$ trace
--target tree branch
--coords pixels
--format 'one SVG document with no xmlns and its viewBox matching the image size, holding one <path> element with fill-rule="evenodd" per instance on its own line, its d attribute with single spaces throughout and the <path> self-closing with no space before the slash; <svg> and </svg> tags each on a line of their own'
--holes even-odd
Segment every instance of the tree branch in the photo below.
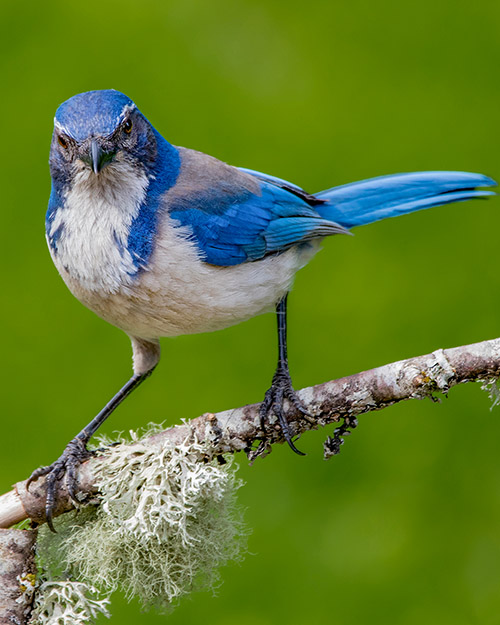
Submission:
<svg viewBox="0 0 500 625">
<path fill-rule="evenodd" d="M 34 548 L 36 537 L 36 531 L 0 529 L 0 623 L 14 623 L 20 625 L 25 625 L 28 621 L 31 613 L 32 601 L 35 588 L 35 579 L 36 573 Z"/>
<path fill-rule="evenodd" d="M 500 374 L 500 338 L 445 350 L 441 349 L 425 355 L 396 362 L 350 376 L 303 389 L 298 394 L 314 419 L 291 413 L 288 417 L 294 435 L 344 419 L 346 425 L 353 424 L 353 418 L 364 413 L 382 409 L 403 400 L 433 398 L 436 392 L 447 393 L 450 388 L 462 383 L 497 379 Z M 182 425 L 176 426 L 151 436 L 147 443 L 160 447 L 167 441 L 176 444 L 193 437 L 208 444 L 212 457 L 244 450 L 251 460 L 269 453 L 272 444 L 283 441 L 277 422 L 269 424 L 263 433 L 259 416 L 259 403 L 214 414 L 206 413 Z M 0 496 L 0 527 L 4 528 L 28 518 L 37 523 L 45 523 L 45 479 L 41 478 L 31 485 L 28 493 L 25 481 L 17 483 L 14 490 Z M 80 466 L 78 478 L 80 491 L 86 496 L 97 495 L 93 471 L 102 459 L 95 457 Z M 65 487 L 61 483 L 57 496 L 55 516 L 74 508 Z M 333 439 L 329 438 L 325 446 L 325 456 L 331 456 Z"/>
</svg>

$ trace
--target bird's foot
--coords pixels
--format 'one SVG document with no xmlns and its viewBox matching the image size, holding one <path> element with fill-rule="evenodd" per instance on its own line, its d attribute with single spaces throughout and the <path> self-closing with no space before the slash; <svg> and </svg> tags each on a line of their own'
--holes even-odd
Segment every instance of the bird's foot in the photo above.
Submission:
<svg viewBox="0 0 500 625">
<path fill-rule="evenodd" d="M 297 449 L 293 442 L 289 424 L 284 413 L 284 400 L 287 399 L 294 408 L 306 418 L 312 418 L 312 416 L 305 407 L 293 387 L 288 368 L 282 367 L 278 367 L 273 378 L 271 387 L 267 391 L 260 408 L 260 416 L 262 429 L 265 431 L 265 424 L 271 414 L 276 416 L 284 437 L 286 441 L 292 450 L 299 455 L 306 455 Z"/>
<path fill-rule="evenodd" d="M 76 471 L 80 464 L 93 455 L 93 452 L 89 451 L 86 446 L 86 441 L 81 438 L 77 437 L 69 442 L 61 456 L 55 462 L 48 466 L 36 469 L 27 480 L 26 487 L 29 491 L 30 484 L 39 478 L 46 475 L 46 497 L 45 506 L 46 520 L 51 531 L 55 532 L 52 520 L 55 507 L 56 499 L 57 483 L 64 477 L 69 496 L 75 504 L 82 503 L 77 500 L 76 492 L 77 488 Z"/>
</svg>

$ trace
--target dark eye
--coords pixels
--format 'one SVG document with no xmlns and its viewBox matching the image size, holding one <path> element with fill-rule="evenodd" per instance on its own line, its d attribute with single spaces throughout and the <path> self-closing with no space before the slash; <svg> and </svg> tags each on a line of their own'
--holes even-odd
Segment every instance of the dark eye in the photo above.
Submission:
<svg viewBox="0 0 500 625">
<path fill-rule="evenodd" d="M 68 147 L 68 142 L 66 138 L 62 135 L 58 135 L 57 139 L 59 144 L 62 148 L 67 149 Z"/>
<path fill-rule="evenodd" d="M 123 128 L 126 134 L 130 134 L 132 130 L 133 124 L 132 120 L 129 117 L 123 124 Z"/>
</svg>

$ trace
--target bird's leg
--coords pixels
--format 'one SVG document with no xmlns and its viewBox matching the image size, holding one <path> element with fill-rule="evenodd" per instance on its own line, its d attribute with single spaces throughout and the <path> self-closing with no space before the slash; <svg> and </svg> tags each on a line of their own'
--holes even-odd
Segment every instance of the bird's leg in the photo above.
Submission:
<svg viewBox="0 0 500 625">
<path fill-rule="evenodd" d="M 88 442 L 98 429 L 123 400 L 145 380 L 153 371 L 159 359 L 160 350 L 158 341 L 153 342 L 132 338 L 132 343 L 134 355 L 134 374 L 130 379 L 91 421 L 68 444 L 62 454 L 55 462 L 48 466 L 36 469 L 27 480 L 26 488 L 29 489 L 30 484 L 41 476 L 47 475 L 46 482 L 46 503 L 45 508 L 47 524 L 51 530 L 55 531 L 52 521 L 56 494 L 57 483 L 64 475 L 70 497 L 76 502 L 76 471 L 79 465 L 91 456 L 92 452 L 87 449 Z"/>
<path fill-rule="evenodd" d="M 284 414 L 283 405 L 285 398 L 301 413 L 306 416 L 312 417 L 298 397 L 292 385 L 289 371 L 287 355 L 287 321 L 286 317 L 287 307 L 287 294 L 278 303 L 276 307 L 278 335 L 278 362 L 271 386 L 266 393 L 260 408 L 260 416 L 263 428 L 267 417 L 272 413 L 277 417 L 284 437 L 291 449 L 299 455 L 306 455 L 296 448 L 292 440 L 289 425 Z"/>
</svg>

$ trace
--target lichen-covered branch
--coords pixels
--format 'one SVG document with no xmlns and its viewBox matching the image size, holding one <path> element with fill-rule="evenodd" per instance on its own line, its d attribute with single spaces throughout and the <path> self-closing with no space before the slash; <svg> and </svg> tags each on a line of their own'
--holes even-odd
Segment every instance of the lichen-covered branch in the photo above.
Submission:
<svg viewBox="0 0 500 625">
<path fill-rule="evenodd" d="M 25 625 L 28 621 L 31 613 L 32 603 L 35 587 L 35 559 L 34 546 L 36 538 L 36 530 L 0 529 L 0 623 L 10 623 L 20 625 Z"/>
<path fill-rule="evenodd" d="M 500 338 L 445 350 L 441 349 L 426 355 L 396 362 L 350 376 L 303 389 L 298 394 L 314 419 L 291 413 L 288 416 L 292 431 L 297 435 L 324 425 L 344 421 L 344 428 L 355 425 L 355 416 L 381 409 L 403 400 L 433 397 L 436 392 L 447 393 L 450 388 L 465 382 L 496 379 L 500 374 Z M 264 433 L 260 423 L 258 403 L 214 414 L 207 413 L 182 425 L 171 428 L 151 436 L 147 444 L 161 448 L 166 442 L 179 444 L 187 440 L 203 441 L 208 444 L 213 457 L 223 454 L 245 451 L 251 460 L 269 452 L 273 443 L 283 441 L 277 423 L 268 424 Z M 14 523 L 28 518 L 37 523 L 44 523 L 45 482 L 42 477 L 31 485 L 28 493 L 25 482 L 16 483 L 15 490 L 0 496 L 0 527 L 8 527 Z M 101 460 L 97 457 L 86 462 L 79 470 L 79 488 L 84 497 L 97 495 L 94 477 L 94 469 Z M 55 516 L 73 508 L 65 487 L 62 483 L 58 492 Z M 325 455 L 335 454 L 337 441 L 329 437 L 325 449 Z"/>
</svg>

